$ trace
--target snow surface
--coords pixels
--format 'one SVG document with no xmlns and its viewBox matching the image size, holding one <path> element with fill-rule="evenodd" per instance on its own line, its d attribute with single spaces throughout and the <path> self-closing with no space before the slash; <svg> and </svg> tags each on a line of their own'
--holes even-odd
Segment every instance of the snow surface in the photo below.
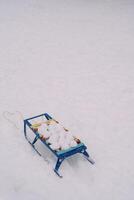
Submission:
<svg viewBox="0 0 134 200">
<path fill-rule="evenodd" d="M 63 1 L 59 0 L 24 0 L 20 1 L 14 0 L 0 0 L 0 121 L 1 127 L 0 136 L 0 200 L 51 200 L 55 199 L 62 200 L 68 200 L 73 199 L 82 200 L 134 200 L 134 195 L 134 85 L 134 0 L 97 0 L 91 1 L 83 0 L 67 0 Z M 21 128 L 17 128 L 7 121 L 3 116 L 4 111 L 14 112 L 19 111 L 27 118 L 44 112 L 48 112 L 78 136 L 88 147 L 90 154 L 96 163 L 93 167 L 79 155 L 66 160 L 61 167 L 61 172 L 64 178 L 60 180 L 53 172 L 55 158 L 45 150 L 49 164 L 36 154 L 24 138 L 21 119 L 18 122 Z M 15 118 L 15 114 L 10 117 Z"/>
</svg>

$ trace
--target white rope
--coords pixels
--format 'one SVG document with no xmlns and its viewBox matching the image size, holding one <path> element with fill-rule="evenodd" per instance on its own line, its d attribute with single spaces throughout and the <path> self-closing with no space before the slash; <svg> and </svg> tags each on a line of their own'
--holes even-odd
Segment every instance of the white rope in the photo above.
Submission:
<svg viewBox="0 0 134 200">
<path fill-rule="evenodd" d="M 20 111 L 16 111 L 13 113 L 8 111 L 4 111 L 3 114 L 3 118 L 13 125 L 15 128 L 19 130 L 20 128 L 16 120 L 13 119 L 14 116 L 18 113 L 19 118 L 18 119 L 18 120 L 22 119 L 23 121 L 24 117 L 23 119 L 23 115 Z"/>
</svg>

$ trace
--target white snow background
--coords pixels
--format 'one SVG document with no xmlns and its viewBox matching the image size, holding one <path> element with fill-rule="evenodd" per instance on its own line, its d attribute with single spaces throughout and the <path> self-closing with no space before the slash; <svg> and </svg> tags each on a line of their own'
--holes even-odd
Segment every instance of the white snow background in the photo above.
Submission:
<svg viewBox="0 0 134 200">
<path fill-rule="evenodd" d="M 0 133 L 0 200 L 52 200 L 56 199 L 61 200 L 130 200 L 134 199 L 134 0 L 76 0 L 24 0 L 20 1 L 14 0 L 0 0 L 0 124 L 1 128 Z M 27 118 L 45 112 L 47 112 L 62 123 L 64 126 L 72 131 L 87 145 L 89 153 L 96 162 L 93 166 L 79 155 L 77 155 L 65 161 L 61 167 L 62 179 L 58 178 L 53 171 L 54 164 L 56 160 L 52 155 L 46 153 L 47 158 L 51 162 L 48 164 L 37 155 L 25 139 L 23 133 L 23 123 L 20 118 L 21 129 L 17 129 L 3 117 L 3 111 L 8 111 L 12 113 L 19 111 Z M 48 152 L 45 147 L 44 151 Z"/>
</svg>

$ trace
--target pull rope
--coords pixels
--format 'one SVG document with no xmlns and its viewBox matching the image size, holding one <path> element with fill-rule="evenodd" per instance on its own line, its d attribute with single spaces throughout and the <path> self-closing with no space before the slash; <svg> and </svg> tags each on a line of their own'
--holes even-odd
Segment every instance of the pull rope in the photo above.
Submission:
<svg viewBox="0 0 134 200">
<path fill-rule="evenodd" d="M 17 129 L 18 129 L 19 131 L 20 127 L 17 122 L 17 117 L 19 121 L 20 119 L 23 120 L 24 119 L 23 115 L 20 111 L 16 111 L 13 113 L 8 111 L 4 111 L 2 115 L 3 115 L 3 118 L 9 122 L 11 124 Z M 13 117 L 16 117 L 16 119 L 13 119 Z"/>
</svg>

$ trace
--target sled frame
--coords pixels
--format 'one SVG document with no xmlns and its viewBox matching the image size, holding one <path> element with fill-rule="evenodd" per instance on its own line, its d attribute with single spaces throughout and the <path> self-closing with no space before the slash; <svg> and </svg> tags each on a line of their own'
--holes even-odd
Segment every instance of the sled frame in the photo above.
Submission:
<svg viewBox="0 0 134 200">
<path fill-rule="evenodd" d="M 42 156 L 40 152 L 36 149 L 35 144 L 38 141 L 36 140 L 41 140 L 42 143 L 57 157 L 57 161 L 55 166 L 54 171 L 59 177 L 62 177 L 59 172 L 59 169 L 63 161 L 67 158 L 74 155 L 75 154 L 79 153 L 83 155 L 91 164 L 94 164 L 94 162 L 86 150 L 87 150 L 87 148 L 84 143 L 77 144 L 75 147 L 72 147 L 66 150 L 56 151 L 52 149 L 48 143 L 44 140 L 43 141 L 40 135 L 37 131 L 32 128 L 32 124 L 29 122 L 30 120 L 44 116 L 45 116 L 46 120 L 51 120 L 51 119 L 55 120 L 47 113 L 43 113 L 45 114 L 38 115 L 24 120 L 24 135 L 26 139 L 38 154 L 38 155 Z M 35 135 L 33 142 L 30 142 L 27 136 L 27 128 L 30 128 Z"/>
</svg>

